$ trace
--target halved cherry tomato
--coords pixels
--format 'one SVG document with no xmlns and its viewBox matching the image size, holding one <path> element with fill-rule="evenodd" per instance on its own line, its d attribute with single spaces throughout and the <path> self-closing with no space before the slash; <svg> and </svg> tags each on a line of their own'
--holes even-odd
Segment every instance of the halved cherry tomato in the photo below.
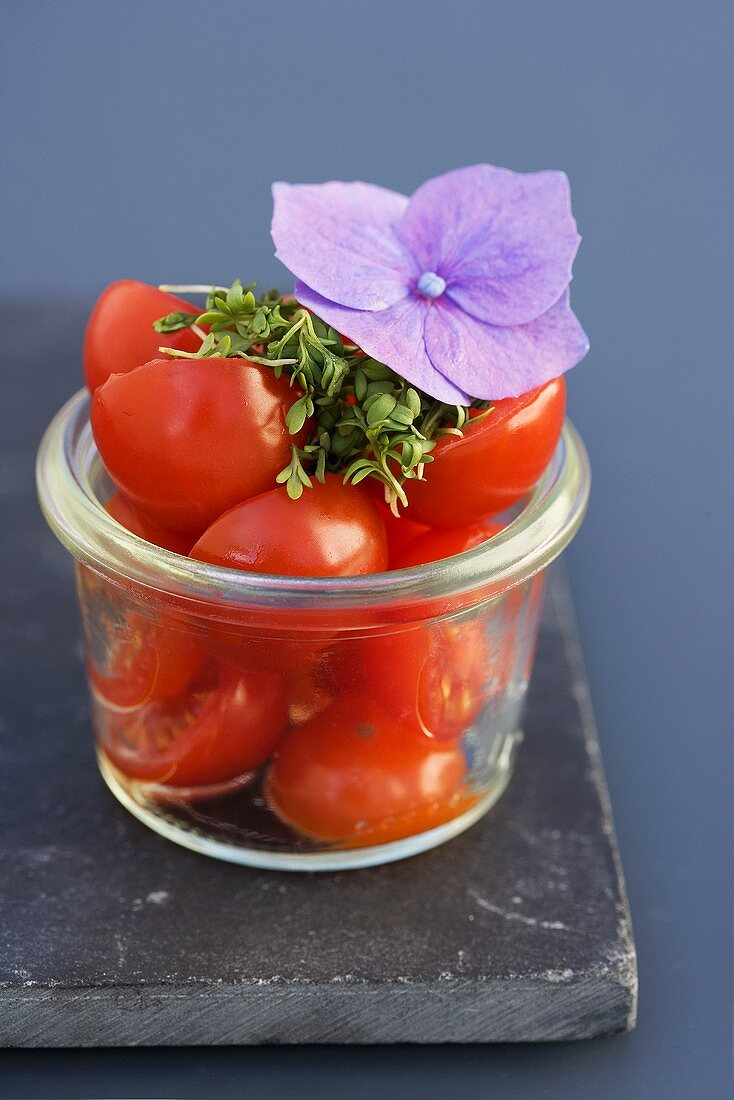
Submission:
<svg viewBox="0 0 734 1100">
<path fill-rule="evenodd" d="M 435 827 L 468 808 L 458 791 L 467 769 L 463 753 L 455 744 L 435 745 L 412 730 L 401 727 L 366 694 L 341 695 L 325 710 L 287 735 L 277 751 L 266 782 L 267 797 L 273 810 L 296 829 L 322 841 L 348 841 L 352 846 L 383 843 Z"/>
<path fill-rule="evenodd" d="M 289 436 L 284 417 L 298 395 L 283 376 L 278 380 L 272 371 L 241 359 L 209 359 L 189 360 L 154 360 L 125 375 L 114 375 L 94 393 L 91 414 L 92 429 L 101 457 L 113 481 L 131 502 L 154 522 L 176 531 L 201 531 L 232 506 L 271 487 L 291 456 L 291 444 L 302 438 Z"/>
<path fill-rule="evenodd" d="M 336 643 L 331 652 L 331 660 L 326 660 L 325 687 L 346 692 L 365 691 L 403 728 L 437 741 L 449 741 L 459 738 L 479 715 L 491 693 L 496 690 L 499 669 L 493 666 L 491 655 L 480 621 L 450 621 L 393 633 Z"/>
<path fill-rule="evenodd" d="M 383 571 L 387 566 L 387 541 L 383 522 L 375 505 L 359 488 L 343 484 L 339 476 L 328 474 L 323 484 L 315 480 L 298 501 L 291 500 L 283 488 L 277 488 L 245 500 L 215 521 L 194 545 L 190 557 L 214 564 L 256 572 L 295 576 L 344 576 Z"/>
<path fill-rule="evenodd" d="M 152 327 L 154 322 L 172 312 L 184 312 L 196 315 L 204 311 L 194 305 L 145 283 L 132 280 L 123 280 L 111 284 L 103 292 L 95 304 L 87 324 L 83 353 L 85 377 L 89 389 L 92 393 L 113 374 L 127 373 L 159 355 L 159 347 L 166 346 L 189 352 L 196 352 L 202 344 L 200 338 L 188 328 L 166 335 L 158 334 Z"/>
<path fill-rule="evenodd" d="M 204 662 L 202 651 L 190 633 L 185 630 L 155 622 L 133 611 L 109 628 L 111 635 L 107 641 L 108 659 L 103 672 L 90 657 L 88 664 L 89 679 L 93 692 L 109 705 L 122 709 L 137 708 L 152 701 L 169 698 L 183 693 L 199 673 Z"/>
<path fill-rule="evenodd" d="M 113 765 L 131 778 L 183 788 L 220 784 L 256 770 L 270 757 L 286 727 L 287 719 L 286 697 L 282 679 L 274 674 L 237 673 L 224 671 L 215 686 L 191 693 L 180 705 L 156 704 L 122 715 L 107 715 L 103 720 L 102 746 Z"/>
<path fill-rule="evenodd" d="M 177 531 L 170 531 L 151 520 L 137 509 L 119 493 L 115 493 L 106 504 L 106 509 L 113 518 L 130 532 L 155 545 L 187 557 L 198 536 Z"/>
<path fill-rule="evenodd" d="M 488 520 L 483 523 L 460 528 L 440 529 L 426 529 L 408 541 L 390 563 L 393 569 L 402 569 L 442 560 L 473 548 L 483 543 L 503 529 L 503 524 Z"/>
<path fill-rule="evenodd" d="M 425 468 L 425 481 L 411 480 L 404 485 L 409 502 L 408 514 L 411 520 L 445 528 L 469 525 L 505 510 L 528 493 L 549 463 L 561 432 L 565 408 L 565 381 L 560 377 L 518 398 L 509 398 L 495 402 L 492 411 L 464 429 L 464 438 L 444 437 L 438 441 L 432 453 L 434 460 Z"/>
<path fill-rule="evenodd" d="M 299 662 L 294 659 L 291 663 L 290 674 L 287 678 L 288 686 L 288 707 L 290 723 L 295 726 L 303 724 L 328 707 L 332 701 L 332 696 L 326 691 L 321 679 L 315 672 L 313 665 L 309 660 Z"/>
</svg>

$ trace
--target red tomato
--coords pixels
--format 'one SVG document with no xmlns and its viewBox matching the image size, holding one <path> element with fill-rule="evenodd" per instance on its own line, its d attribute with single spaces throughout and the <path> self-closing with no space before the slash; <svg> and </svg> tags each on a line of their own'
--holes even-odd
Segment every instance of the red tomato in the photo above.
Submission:
<svg viewBox="0 0 734 1100">
<path fill-rule="evenodd" d="M 200 538 L 191 552 L 191 558 L 243 570 L 292 576 L 344 576 L 383 571 L 387 566 L 387 542 L 383 522 L 375 505 L 359 488 L 344 485 L 338 475 L 327 475 L 325 483 L 314 482 L 297 501 L 291 500 L 283 488 L 277 488 L 244 501 L 216 520 Z"/>
<path fill-rule="evenodd" d="M 270 757 L 286 727 L 287 719 L 286 698 L 281 678 L 273 674 L 223 672 L 216 687 L 193 693 L 179 706 L 156 704 L 142 708 L 133 715 L 113 716 L 105 724 L 101 743 L 110 760 L 120 771 L 134 779 L 159 783 L 180 788 L 216 785 L 254 771 Z"/>
<path fill-rule="evenodd" d="M 399 568 L 395 563 L 405 546 L 416 537 L 431 530 L 428 526 L 416 523 L 409 517 L 406 510 L 402 509 L 399 517 L 395 516 L 383 501 L 382 485 L 374 479 L 368 478 L 364 484 L 369 491 L 369 495 L 374 499 L 384 523 L 387 536 L 389 568 Z M 372 481 L 377 488 L 377 492 L 373 488 Z"/>
<path fill-rule="evenodd" d="M 288 679 L 288 700 L 289 718 L 292 725 L 300 725 L 311 719 L 330 705 L 332 698 L 325 689 L 320 679 L 316 674 L 310 661 L 303 662 L 303 654 L 300 660 L 291 658 L 291 673 Z"/>
<path fill-rule="evenodd" d="M 450 621 L 352 641 L 343 641 L 334 646 L 330 661 L 326 662 L 325 686 L 345 692 L 364 691 L 406 730 L 411 730 L 437 741 L 449 741 L 460 737 L 478 716 L 495 686 L 494 681 L 497 671 L 492 665 L 490 652 L 480 623 L 474 620 L 467 622 Z"/>
<path fill-rule="evenodd" d="M 197 536 L 176 531 L 170 531 L 155 523 L 138 510 L 119 493 L 115 493 L 106 504 L 106 509 L 113 518 L 130 532 L 153 544 L 183 556 L 188 556 Z"/>
<path fill-rule="evenodd" d="M 413 731 L 401 728 L 366 694 L 344 694 L 314 718 L 290 733 L 278 748 L 266 782 L 268 800 L 275 812 L 293 827 L 319 840 L 363 845 L 382 843 L 427 830 L 459 814 L 467 805 L 457 793 L 465 774 L 465 758 L 457 745 L 434 745 Z"/>
<path fill-rule="evenodd" d="M 470 525 L 487 516 L 497 514 L 521 499 L 538 480 L 551 458 L 561 432 L 565 409 L 565 383 L 562 376 L 518 398 L 509 398 L 495 402 L 493 410 L 476 424 L 465 427 L 463 438 L 444 437 L 438 441 L 433 452 L 434 460 L 425 467 L 425 481 L 412 480 L 403 485 L 410 504 L 408 512 L 411 520 L 446 528 Z"/>
<path fill-rule="evenodd" d="M 159 334 L 152 327 L 154 322 L 172 312 L 202 313 L 201 309 L 173 295 L 160 291 L 156 287 L 133 280 L 124 280 L 113 283 L 105 289 L 93 308 L 86 329 L 83 352 L 84 370 L 88 388 L 92 393 L 113 374 L 127 373 L 159 355 L 159 347 L 164 346 L 195 353 L 201 345 L 201 339 L 189 329 L 170 334 Z"/>
<path fill-rule="evenodd" d="M 88 665 L 89 678 L 93 692 L 108 705 L 122 709 L 138 708 L 152 701 L 168 698 L 181 694 L 200 672 L 204 660 L 201 650 L 189 632 L 154 622 L 138 613 L 129 613 L 124 620 L 124 629 L 120 630 L 117 623 L 109 640 L 109 659 L 103 673 L 90 661 Z"/>
<path fill-rule="evenodd" d="M 397 553 L 391 563 L 392 569 L 403 569 L 441 560 L 476 547 L 489 539 L 503 529 L 503 525 L 489 520 L 482 524 L 478 524 L 467 527 L 444 529 L 426 529 L 407 542 L 399 553 Z"/>
<path fill-rule="evenodd" d="M 215 660 L 232 668 L 250 671 L 263 670 L 289 675 L 296 669 L 305 674 L 310 674 L 322 654 L 327 648 L 332 636 L 303 636 L 298 633 L 302 618 L 294 611 L 286 617 L 286 626 L 280 625 L 277 629 L 268 627 L 264 617 L 258 626 L 244 627 L 212 621 L 203 628 L 203 645 Z"/>
<path fill-rule="evenodd" d="M 291 457 L 291 443 L 301 437 L 289 437 L 284 416 L 298 395 L 284 376 L 277 380 L 272 370 L 238 359 L 158 360 L 154 360 L 125 375 L 113 375 L 94 395 L 91 413 L 92 429 L 101 457 L 113 481 L 131 502 L 156 523 L 176 531 L 200 531 L 238 502 L 269 489 Z"/>
</svg>

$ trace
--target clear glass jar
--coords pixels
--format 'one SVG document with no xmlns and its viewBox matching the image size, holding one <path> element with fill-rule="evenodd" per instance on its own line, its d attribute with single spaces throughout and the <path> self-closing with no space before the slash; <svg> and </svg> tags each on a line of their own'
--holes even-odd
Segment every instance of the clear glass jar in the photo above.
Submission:
<svg viewBox="0 0 734 1100">
<path fill-rule="evenodd" d="M 103 777 L 118 800 L 155 831 L 191 849 L 232 862 L 284 870 L 336 870 L 382 863 L 426 850 L 458 834 L 482 816 L 500 797 L 512 773 L 541 610 L 546 568 L 574 536 L 583 516 L 589 489 L 589 468 L 583 444 L 569 423 L 544 476 L 501 533 L 471 551 L 432 564 L 384 574 L 325 579 L 252 574 L 193 561 L 147 543 L 122 528 L 103 508 L 112 491 L 90 433 L 88 396 L 81 391 L 64 406 L 50 425 L 39 450 L 37 473 L 40 502 L 51 528 L 75 558 L 98 758 Z"/>
</svg>

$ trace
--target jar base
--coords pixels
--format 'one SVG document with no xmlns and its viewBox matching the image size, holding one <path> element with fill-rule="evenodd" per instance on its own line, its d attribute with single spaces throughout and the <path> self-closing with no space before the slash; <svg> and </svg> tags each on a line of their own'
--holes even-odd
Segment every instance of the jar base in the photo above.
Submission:
<svg viewBox="0 0 734 1100">
<path fill-rule="evenodd" d="M 280 871 L 340 871 L 363 868 L 401 860 L 431 849 L 457 836 L 482 818 L 497 802 L 507 787 L 512 773 L 515 749 L 522 735 L 518 733 L 509 735 L 503 750 L 498 753 L 491 788 L 484 794 L 479 796 L 466 811 L 447 822 L 429 830 L 387 843 L 358 848 L 314 849 L 299 851 L 282 851 L 225 841 L 207 834 L 200 826 L 179 821 L 164 804 L 156 805 L 147 801 L 141 793 L 139 785 L 122 775 L 101 750 L 97 754 L 99 768 L 105 783 L 118 801 L 137 819 L 163 837 L 200 854 L 228 862 L 256 868 Z"/>
</svg>

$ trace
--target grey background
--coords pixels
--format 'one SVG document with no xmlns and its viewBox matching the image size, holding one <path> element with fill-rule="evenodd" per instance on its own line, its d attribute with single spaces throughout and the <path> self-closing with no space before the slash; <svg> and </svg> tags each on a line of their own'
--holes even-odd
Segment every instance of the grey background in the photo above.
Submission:
<svg viewBox="0 0 734 1100">
<path fill-rule="evenodd" d="M 640 1012 L 637 1032 L 611 1041 L 537 1048 L 435 1048 L 5 1053 L 0 1062 L 0 1093 L 16 1096 L 287 1096 L 424 1098 L 460 1095 L 542 1097 L 727 1098 L 731 975 L 731 708 L 725 708 L 732 649 L 730 569 L 733 371 L 730 331 L 732 250 L 732 5 L 718 2 L 473 2 L 462 0 L 229 3 L 7 0 L 2 4 L 1 67 L 3 171 L 0 228 L 0 295 L 5 301 L 80 302 L 114 278 L 219 280 L 241 275 L 288 283 L 271 254 L 269 182 L 365 178 L 407 192 L 431 174 L 482 160 L 523 170 L 562 166 L 570 175 L 583 243 L 575 271 L 574 304 L 592 339 L 592 353 L 570 378 L 571 412 L 589 445 L 595 478 L 590 514 L 568 558 L 629 888 L 640 959 Z M 14 412 L 0 403 L 0 421 Z"/>
</svg>

